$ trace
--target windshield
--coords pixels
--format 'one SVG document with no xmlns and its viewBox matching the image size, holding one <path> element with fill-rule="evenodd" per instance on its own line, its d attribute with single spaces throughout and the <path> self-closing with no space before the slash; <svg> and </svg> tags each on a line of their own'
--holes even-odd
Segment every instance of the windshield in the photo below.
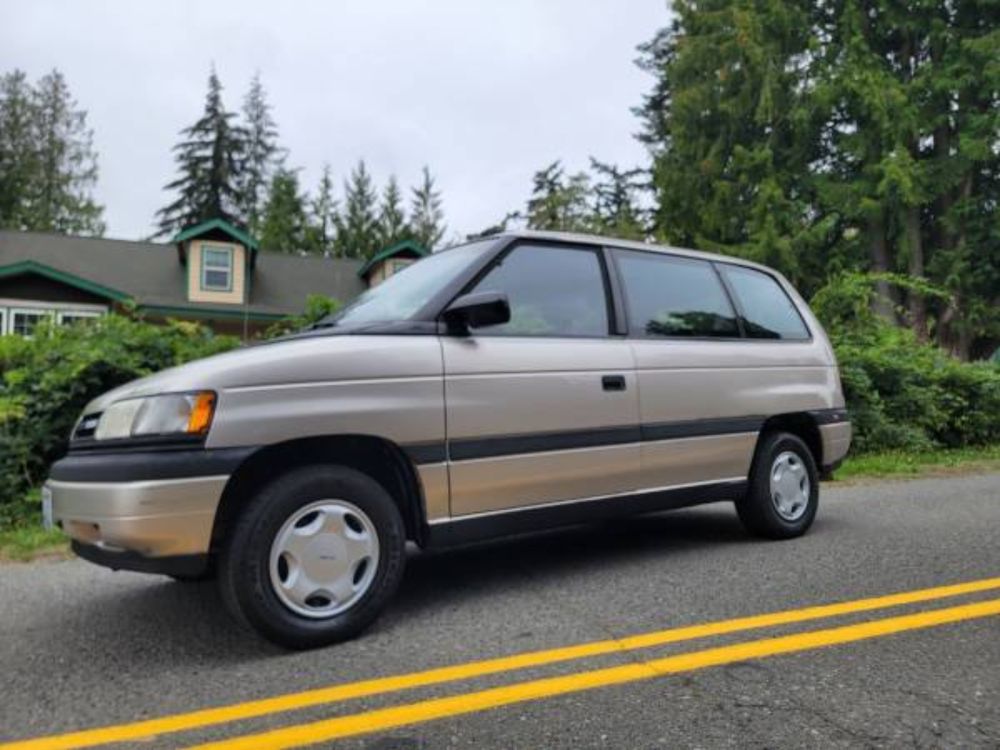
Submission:
<svg viewBox="0 0 1000 750">
<path fill-rule="evenodd" d="M 433 254 L 414 263 L 394 274 L 377 286 L 369 289 L 340 311 L 321 320 L 317 326 L 342 326 L 381 322 L 391 322 L 411 319 L 439 290 L 483 255 L 495 242 L 491 240 L 472 243 Z"/>
</svg>

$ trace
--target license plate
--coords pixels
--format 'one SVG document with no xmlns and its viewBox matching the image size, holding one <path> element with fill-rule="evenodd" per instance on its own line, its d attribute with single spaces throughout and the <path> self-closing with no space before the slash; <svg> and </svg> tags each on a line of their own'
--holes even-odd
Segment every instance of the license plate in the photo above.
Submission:
<svg viewBox="0 0 1000 750">
<path fill-rule="evenodd" d="M 43 487 L 41 492 L 42 506 L 42 519 L 44 528 L 48 529 L 52 529 L 54 525 L 53 518 L 52 491 L 47 487 Z"/>
</svg>

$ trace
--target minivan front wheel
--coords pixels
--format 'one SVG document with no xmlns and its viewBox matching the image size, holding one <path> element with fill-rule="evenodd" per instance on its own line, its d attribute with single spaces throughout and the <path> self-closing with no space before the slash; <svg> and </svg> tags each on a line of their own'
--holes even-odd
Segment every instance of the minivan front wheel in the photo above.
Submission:
<svg viewBox="0 0 1000 750">
<path fill-rule="evenodd" d="M 405 563 L 405 529 L 395 502 L 379 484 L 366 475 L 344 466 L 313 466 L 294 470 L 273 481 L 250 500 L 232 531 L 220 558 L 219 581 L 222 596 L 236 616 L 268 639 L 289 648 L 311 648 L 341 641 L 358 634 L 375 619 L 399 585 Z"/>
<path fill-rule="evenodd" d="M 751 469 L 748 489 L 745 496 L 735 504 L 740 518 L 746 529 L 756 535 L 776 539 L 791 538 L 805 533 L 812 524 L 818 508 L 819 488 L 818 474 L 812 453 L 801 439 L 789 433 L 775 432 L 762 435 Z"/>
</svg>

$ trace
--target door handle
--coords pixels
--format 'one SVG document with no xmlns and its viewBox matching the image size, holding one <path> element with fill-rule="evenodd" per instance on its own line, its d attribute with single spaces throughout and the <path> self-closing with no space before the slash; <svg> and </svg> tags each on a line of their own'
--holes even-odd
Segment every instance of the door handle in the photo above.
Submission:
<svg viewBox="0 0 1000 750">
<path fill-rule="evenodd" d="M 626 390 L 626 383 L 624 375 L 604 375 L 602 378 L 602 386 L 604 391 L 622 391 Z"/>
</svg>

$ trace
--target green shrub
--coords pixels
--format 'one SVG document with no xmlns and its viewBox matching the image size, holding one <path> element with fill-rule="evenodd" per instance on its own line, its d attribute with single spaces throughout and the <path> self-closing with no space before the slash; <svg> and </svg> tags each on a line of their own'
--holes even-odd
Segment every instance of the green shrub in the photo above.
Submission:
<svg viewBox="0 0 1000 750">
<path fill-rule="evenodd" d="M 240 343 L 234 337 L 218 336 L 200 325 L 176 321 L 160 327 L 118 315 L 110 315 L 66 328 L 43 323 L 31 339 L 0 335 L 0 527 L 8 525 L 35 508 L 38 503 L 27 500 L 29 491 L 43 482 L 50 464 L 64 453 L 70 430 L 88 401 L 113 387 L 165 368 L 235 347 Z"/>
<path fill-rule="evenodd" d="M 1000 367 L 989 362 L 967 363 L 955 359 L 932 344 L 920 342 L 910 330 L 894 326 L 873 313 L 874 281 L 884 279 L 910 287 L 912 282 L 896 277 L 847 273 L 836 277 L 813 297 L 812 307 L 826 328 L 838 357 L 843 386 L 855 433 L 853 451 L 923 450 L 1000 442 Z M 940 294 L 922 283 L 919 290 L 926 294 Z"/>
</svg>

